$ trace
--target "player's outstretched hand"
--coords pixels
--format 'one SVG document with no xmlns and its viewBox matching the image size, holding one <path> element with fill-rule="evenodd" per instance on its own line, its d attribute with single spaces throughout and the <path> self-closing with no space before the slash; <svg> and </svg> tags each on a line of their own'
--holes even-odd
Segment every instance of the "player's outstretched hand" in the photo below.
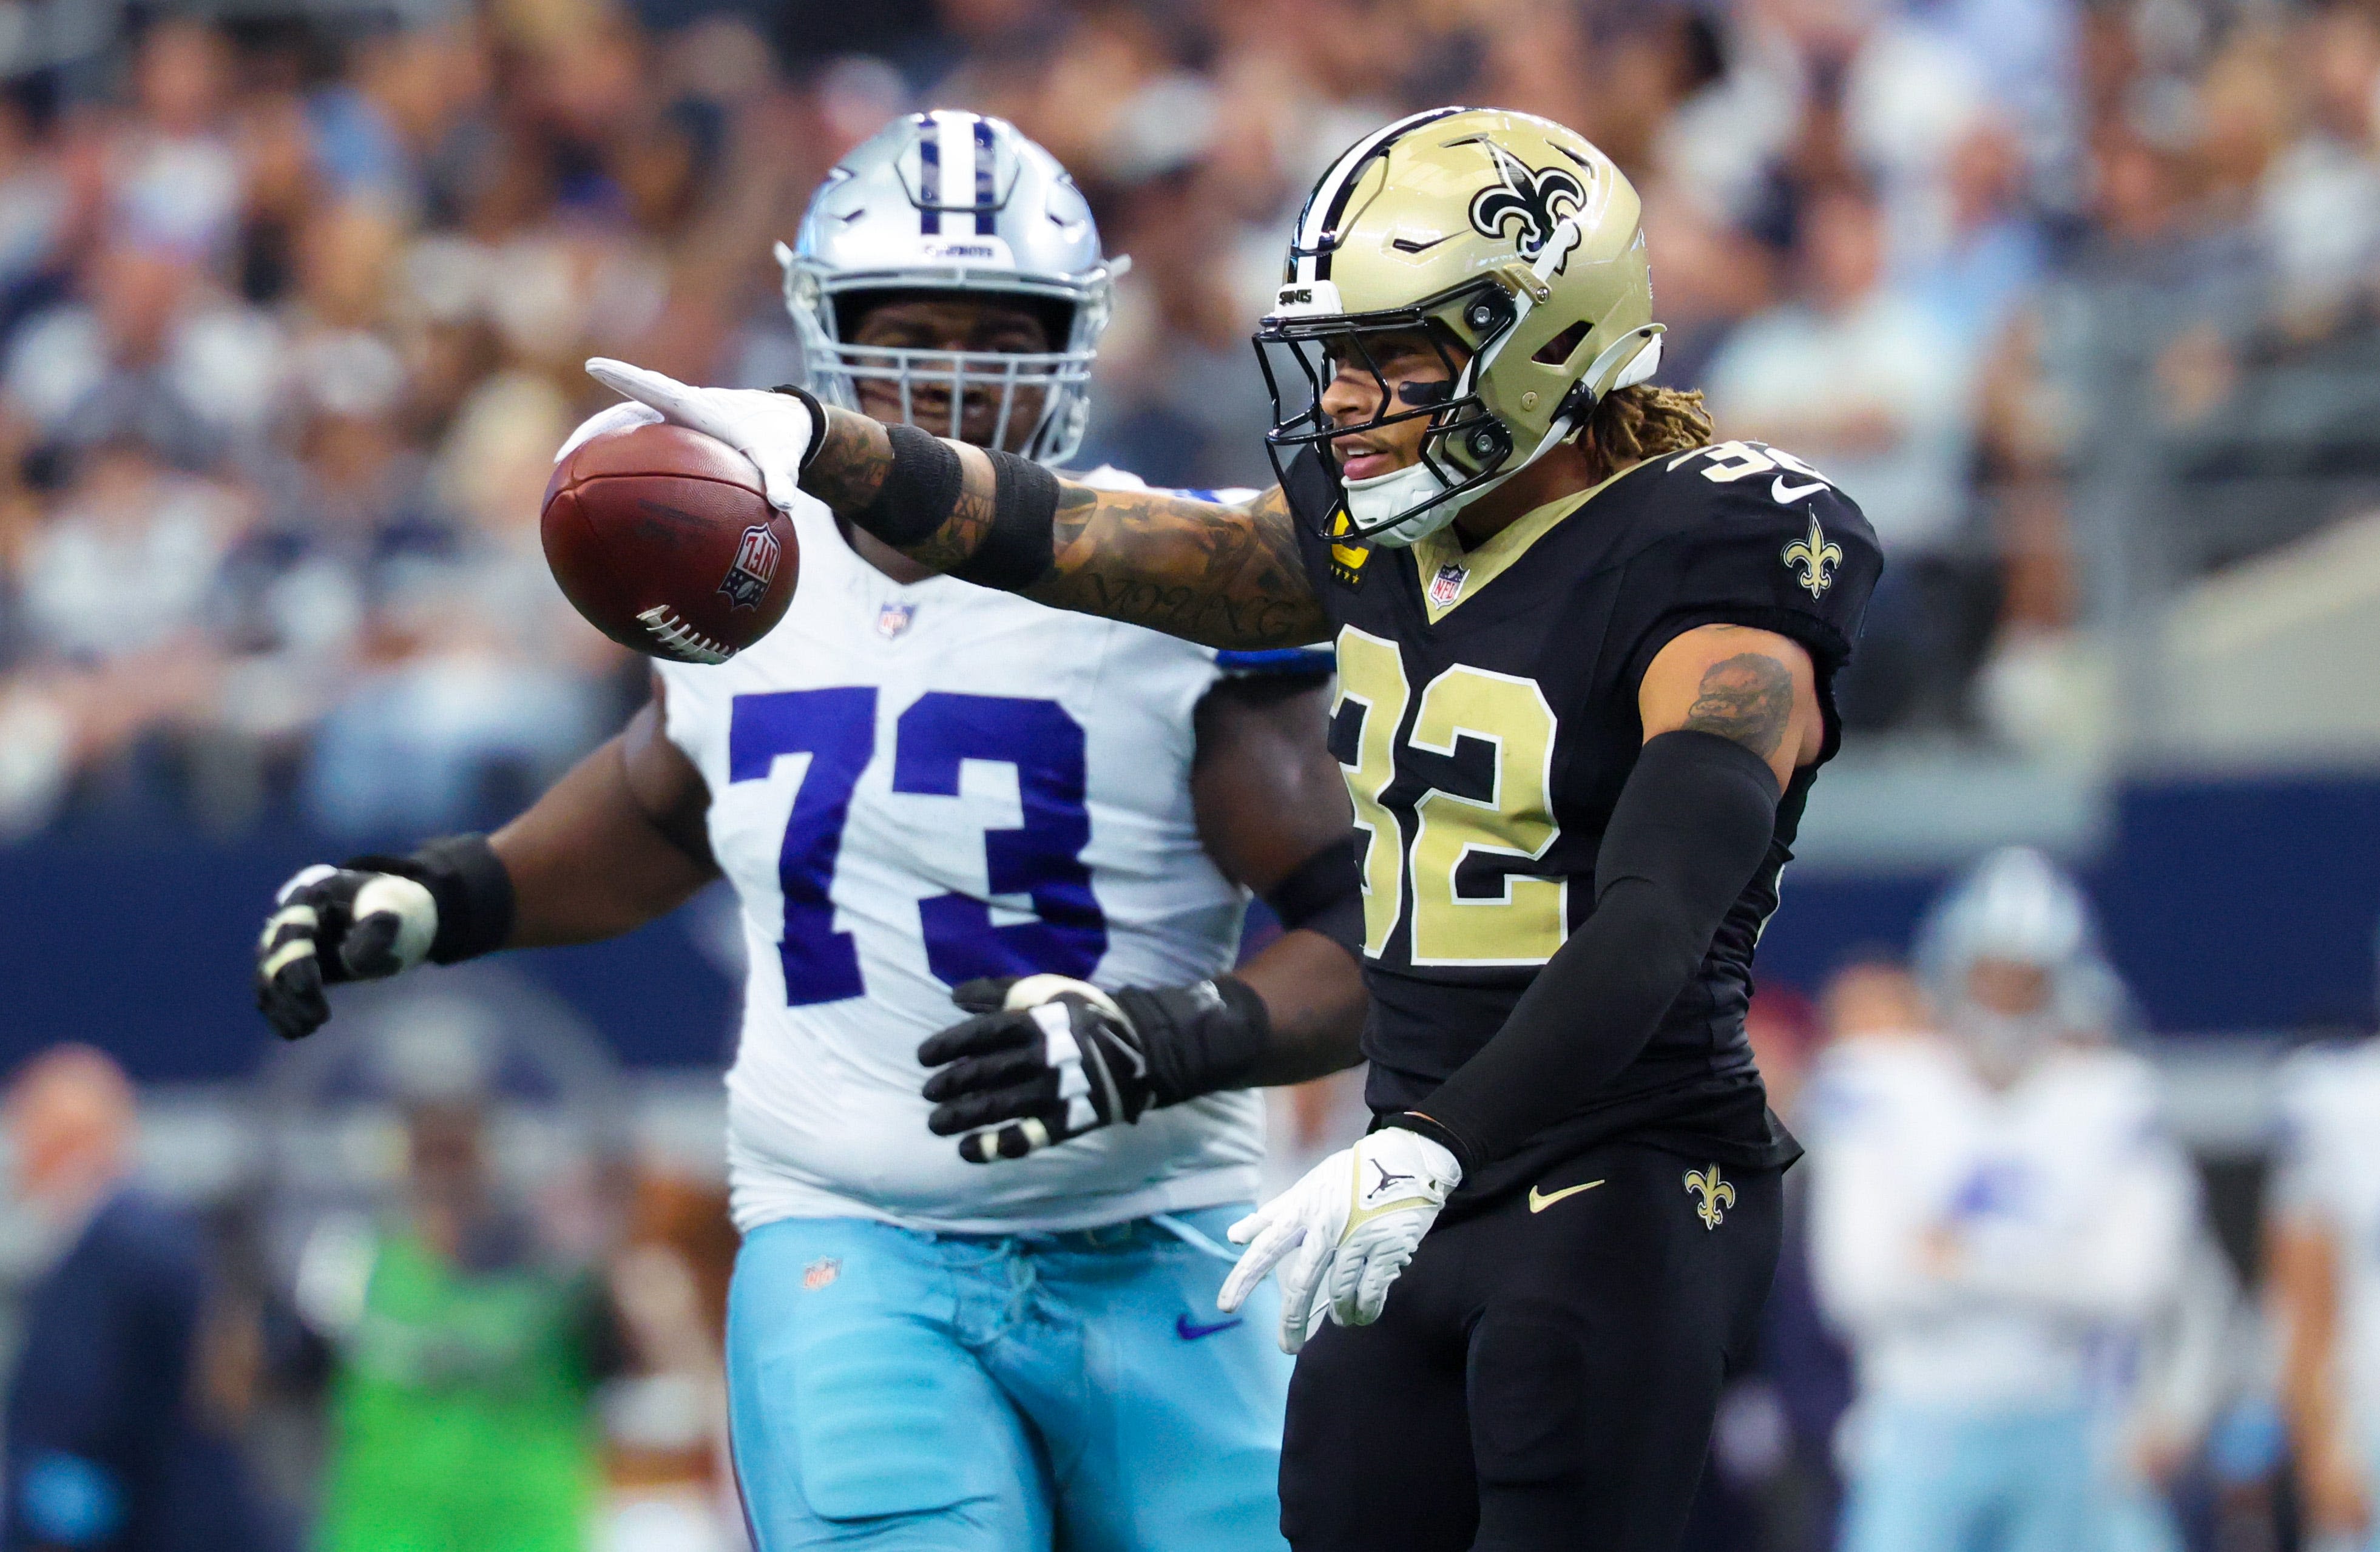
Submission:
<svg viewBox="0 0 2380 1552">
<path fill-rule="evenodd" d="M 782 510 L 792 511 L 799 493 L 799 475 L 818 429 L 807 397 L 789 392 L 691 386 L 658 372 L 611 358 L 594 358 L 585 362 L 588 372 L 604 385 L 658 413 L 662 418 L 712 437 L 740 451 L 759 470 L 769 501 Z"/>
<path fill-rule="evenodd" d="M 388 976 L 418 964 L 427 956 L 437 935 L 439 911 L 431 891 L 417 880 L 395 874 L 317 865 L 302 869 L 281 888 L 259 941 L 255 984 L 257 1005 L 282 1038 L 295 1040 L 310 1035 L 329 1018 L 326 984 Z"/>
<path fill-rule="evenodd" d="M 1057 975 L 974 979 L 955 988 L 953 1001 L 975 1015 L 929 1037 L 918 1049 L 919 1061 L 933 1071 L 922 1092 L 935 1106 L 928 1124 L 937 1135 L 958 1135 L 961 1157 L 977 1163 L 1019 1158 L 1101 1126 L 1135 1121 L 1158 1097 L 1144 1037 L 1115 997 L 1087 983 Z"/>
<path fill-rule="evenodd" d="M 1222 1285 L 1217 1303 L 1223 1313 L 1235 1313 L 1263 1277 L 1280 1263 L 1282 1303 L 1280 1345 L 1285 1352 L 1297 1353 L 1320 1314 L 1348 1327 L 1378 1320 L 1390 1285 L 1408 1263 L 1463 1174 L 1451 1151 L 1414 1131 L 1390 1125 L 1317 1164 L 1299 1182 L 1229 1230 L 1231 1242 L 1248 1246 Z"/>
</svg>

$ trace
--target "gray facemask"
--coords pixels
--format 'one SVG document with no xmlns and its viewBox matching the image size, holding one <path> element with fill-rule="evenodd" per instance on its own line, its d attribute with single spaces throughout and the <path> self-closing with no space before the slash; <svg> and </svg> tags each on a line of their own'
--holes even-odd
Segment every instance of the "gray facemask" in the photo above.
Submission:
<svg viewBox="0 0 2380 1552">
<path fill-rule="evenodd" d="M 2002 1013 L 1968 1001 L 1956 1008 L 1948 1020 L 1950 1031 L 1985 1076 L 2003 1083 L 2019 1075 L 2063 1033 L 2063 1024 L 2051 1008 L 2022 1014 Z"/>
</svg>

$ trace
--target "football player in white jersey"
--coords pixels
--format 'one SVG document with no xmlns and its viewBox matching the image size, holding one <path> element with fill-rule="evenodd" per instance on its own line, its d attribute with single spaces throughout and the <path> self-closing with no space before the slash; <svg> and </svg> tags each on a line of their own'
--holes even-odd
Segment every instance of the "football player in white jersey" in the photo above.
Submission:
<svg viewBox="0 0 2380 1552">
<path fill-rule="evenodd" d="M 2194 1219 L 2196 1177 L 2157 1124 L 2155 1077 L 2143 1060 L 2101 1043 L 2078 1041 L 2077 1000 L 2091 1000 L 2102 985 L 2088 906 L 2078 891 L 2037 853 L 2018 848 L 1992 855 L 1937 908 L 1922 940 L 1921 968 L 1946 1037 L 1857 1042 L 1830 1057 L 1813 1084 L 1813 1253 L 1821 1303 L 1854 1345 L 1858 1388 L 1842 1544 L 1847 1552 L 2063 1552 L 2095 1546 L 2112 1475 L 2103 1455 L 2105 1400 L 2092 1360 L 2106 1337 L 2128 1335 L 2172 1294 Z"/>
<path fill-rule="evenodd" d="M 2282 1069 L 2278 1103 L 2279 1130 L 2267 1200 L 2266 1268 L 2282 1340 L 2281 1399 L 2289 1420 L 2301 1501 L 2317 1552 L 2380 1547 L 2380 1041 L 2367 1040 L 2350 1047 L 2315 1047 L 2294 1055 Z"/>
<path fill-rule="evenodd" d="M 1256 1085 L 1295 1081 L 1353 1064 L 1365 1002 L 1355 957 L 1362 919 L 1344 787 L 1322 740 L 1328 659 L 1300 652 L 1233 655 L 934 576 L 807 498 L 793 510 L 804 562 L 799 604 L 769 637 L 722 666 L 662 665 L 650 706 L 522 816 L 497 832 L 301 872 L 284 891 L 259 952 L 260 1005 L 293 1038 L 328 1017 L 322 985 L 498 949 L 592 940 L 629 930 L 723 875 L 738 892 L 749 962 L 742 1044 L 728 1077 L 731 1203 L 745 1239 L 732 1288 L 727 1353 L 735 1461 L 760 1552 L 835 1544 L 959 1549 L 1278 1546 L 1276 1479 L 1287 1373 L 1268 1311 L 1218 1316 L 1226 1230 L 1255 1194 L 1262 1142 Z M 1112 275 L 1085 200 L 1055 161 L 1001 120 L 944 111 L 909 116 L 850 153 L 818 193 L 785 262 L 787 297 L 820 396 L 1051 465 L 1075 451 Z M 927 1072 L 960 1054 L 1016 1064 L 1016 1086 L 979 1127 L 980 1092 L 936 1097 Z M 1266 896 L 1289 930 L 1232 974 L 1248 890 Z M 616 406 L 577 435 L 652 414 Z M 954 994 L 978 1019 L 948 1036 Z"/>
</svg>

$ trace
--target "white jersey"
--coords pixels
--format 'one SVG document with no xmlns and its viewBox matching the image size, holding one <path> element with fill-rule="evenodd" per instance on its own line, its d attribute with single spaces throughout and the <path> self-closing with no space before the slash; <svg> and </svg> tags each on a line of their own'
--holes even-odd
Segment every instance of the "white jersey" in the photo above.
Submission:
<svg viewBox="0 0 2380 1552">
<path fill-rule="evenodd" d="M 2194 1174 L 2158 1125 L 2155 1073 L 2136 1056 L 2107 1048 L 2054 1050 L 2004 1092 L 1986 1087 L 1955 1052 L 1929 1037 L 1850 1041 L 1825 1059 L 1810 1090 L 1813 1267 L 1823 1305 L 1853 1344 L 1862 1395 L 1889 1403 L 1960 1411 L 2084 1404 L 2095 1400 L 2092 1357 L 2104 1337 L 2137 1327 L 2174 1289 L 2197 1200 Z"/>
<path fill-rule="evenodd" d="M 765 638 L 721 666 L 664 665 L 667 734 L 709 783 L 709 841 L 738 898 L 749 965 L 740 1046 L 728 1077 L 732 1215 L 741 1230 L 792 1217 L 866 1217 L 924 1229 L 989 1232 L 1080 1228 L 1254 1197 L 1262 1146 L 1260 1098 L 1245 1091 L 1208 1096 L 1013 1160 L 977 1166 L 928 1129 L 918 1044 L 959 1017 L 950 988 L 977 976 L 1060 972 L 1111 988 L 1174 985 L 1215 975 L 1232 964 L 1247 894 L 1220 874 L 1204 850 L 1192 816 L 1193 710 L 1220 675 L 1214 650 L 940 576 L 900 585 L 853 552 L 824 506 L 806 500 L 793 515 L 802 567 L 794 607 Z M 1103 469 L 1087 483 L 1138 484 Z"/>
<path fill-rule="evenodd" d="M 2380 1451 L 2380 1043 L 2367 1041 L 2350 1047 L 2315 1048 L 2293 1055 L 2281 1070 L 2277 1109 L 2280 1127 L 2270 1194 L 2275 1214 L 2326 1231 L 2337 1250 L 2339 1319 L 2337 1361 L 2352 1425 L 2368 1460 Z"/>
</svg>

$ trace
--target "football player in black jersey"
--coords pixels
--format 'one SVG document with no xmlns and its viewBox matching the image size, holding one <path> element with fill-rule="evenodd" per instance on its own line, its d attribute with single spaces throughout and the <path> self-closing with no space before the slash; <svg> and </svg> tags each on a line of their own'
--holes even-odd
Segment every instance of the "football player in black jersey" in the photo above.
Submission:
<svg viewBox="0 0 2380 1552">
<path fill-rule="evenodd" d="M 819 406 L 804 395 L 689 388 L 621 363 L 592 363 L 602 381 L 748 453 L 781 501 L 797 486 L 919 561 L 984 585 L 1237 649 L 1336 639 L 1340 680 L 1330 735 L 1353 796 L 1363 855 L 1371 1132 L 1232 1231 L 1247 1248 L 1223 1292 L 1227 1309 L 1277 1265 L 1284 1291 L 1283 1346 L 1300 1351 L 1282 1460 L 1283 1529 L 1298 1549 L 1670 1548 L 1701 1469 L 1721 1378 L 1750 1338 L 1777 1256 L 1781 1172 L 1799 1150 L 1767 1108 L 1743 1030 L 1752 960 L 1813 779 L 1839 739 L 1831 689 L 1881 564 L 1868 523 L 1822 473 L 1774 447 L 1713 439 L 1698 397 L 1647 385 L 1659 352 L 1636 193 L 1607 157 L 1561 126 L 1516 113 L 1444 108 L 1388 125 L 1335 161 L 1301 215 L 1278 304 L 1257 336 L 1274 394 L 1280 487 L 1241 509 L 1070 485 L 1023 461 Z M 1148 1031 L 1087 987 L 1033 985 L 926 1044 L 935 1130 L 969 1134 L 972 1158 L 1013 1158 L 1259 1069 L 1271 1034 L 1237 1009 L 1182 1009 Z M 1080 1049 L 1114 1052 L 1084 1093 Z"/>
</svg>

